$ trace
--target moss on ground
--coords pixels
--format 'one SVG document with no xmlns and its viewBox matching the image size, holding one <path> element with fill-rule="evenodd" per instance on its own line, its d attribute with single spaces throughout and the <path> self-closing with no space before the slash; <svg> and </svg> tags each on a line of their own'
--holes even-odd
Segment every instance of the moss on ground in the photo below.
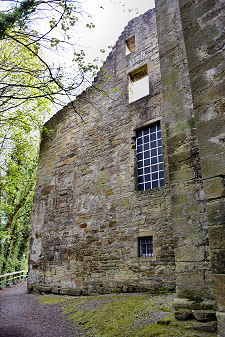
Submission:
<svg viewBox="0 0 225 337">
<path fill-rule="evenodd" d="M 43 295 L 38 298 L 38 301 L 44 304 L 57 304 L 67 302 L 69 301 L 69 299 L 65 297 L 58 297 L 46 295 Z"/>
<path fill-rule="evenodd" d="M 154 296 L 147 294 L 143 295 L 137 294 L 130 294 L 128 295 L 105 295 L 85 297 L 76 297 L 40 296 L 39 301 L 46 304 L 53 304 L 62 303 L 61 307 L 66 317 L 72 320 L 82 333 L 83 336 L 100 337 L 152 337 L 156 336 L 171 337 L 195 337 L 199 336 L 206 337 L 215 337 L 217 334 L 204 332 L 197 332 L 187 329 L 192 325 L 196 325 L 196 321 L 177 321 L 171 312 L 171 295 L 164 295 Z"/>
</svg>

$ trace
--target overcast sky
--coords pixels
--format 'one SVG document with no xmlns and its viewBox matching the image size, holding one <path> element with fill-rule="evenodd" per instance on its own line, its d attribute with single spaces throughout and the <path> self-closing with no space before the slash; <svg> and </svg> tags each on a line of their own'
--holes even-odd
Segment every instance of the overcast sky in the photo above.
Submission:
<svg viewBox="0 0 225 337">
<path fill-rule="evenodd" d="M 129 20 L 143 13 L 149 9 L 155 7 L 154 0 L 84 0 L 84 6 L 85 10 L 92 16 L 92 21 L 95 25 L 95 28 L 91 31 L 86 32 L 85 37 L 88 56 L 93 58 L 97 55 L 99 50 L 103 48 L 107 48 L 108 45 L 114 45 L 118 38 L 121 33 L 127 24 Z"/>
<path fill-rule="evenodd" d="M 73 43 L 85 51 L 86 57 L 86 62 L 93 63 L 93 60 L 98 56 L 100 60 L 104 61 L 108 55 L 111 49 L 107 46 L 114 46 L 118 38 L 128 23 L 131 19 L 142 14 L 148 10 L 155 7 L 155 3 L 154 0 L 81 0 L 82 8 L 88 15 L 83 15 L 83 23 L 80 19 L 78 26 L 76 25 L 74 30 L 74 34 L 71 32 Z M 68 50 L 68 52 L 63 51 L 60 55 L 56 53 L 54 58 L 50 57 L 57 63 L 57 59 L 61 66 L 64 66 L 66 72 L 70 74 L 69 76 L 73 76 L 72 74 L 77 71 L 74 66 L 70 61 L 73 57 L 73 53 Z M 86 22 L 92 22 L 96 27 L 92 29 L 85 28 Z M 100 53 L 100 49 L 105 49 L 106 53 Z M 81 86 L 78 91 L 82 91 L 85 88 Z M 89 86 L 91 82 L 85 84 L 85 87 Z M 92 18 L 87 18 L 89 14 Z"/>
</svg>

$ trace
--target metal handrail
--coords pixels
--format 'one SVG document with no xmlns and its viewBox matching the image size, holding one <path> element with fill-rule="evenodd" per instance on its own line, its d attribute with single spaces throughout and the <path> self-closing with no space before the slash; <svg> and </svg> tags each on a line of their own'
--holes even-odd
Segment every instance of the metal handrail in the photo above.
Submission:
<svg viewBox="0 0 225 337">
<path fill-rule="evenodd" d="M 4 287 L 9 286 L 9 287 L 13 284 L 15 284 L 24 280 L 27 278 L 28 271 L 26 270 L 21 270 L 23 271 L 19 271 L 5 274 L 1 275 L 0 276 L 0 289 L 2 289 Z"/>
</svg>

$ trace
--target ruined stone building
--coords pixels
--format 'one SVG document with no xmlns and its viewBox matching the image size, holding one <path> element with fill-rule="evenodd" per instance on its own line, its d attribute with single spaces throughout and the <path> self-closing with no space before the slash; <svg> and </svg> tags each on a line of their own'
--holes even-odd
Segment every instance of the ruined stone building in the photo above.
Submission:
<svg viewBox="0 0 225 337">
<path fill-rule="evenodd" d="M 224 89 L 223 19 L 223 0 L 157 0 L 155 8 L 130 21 L 124 30 L 91 87 L 80 95 L 74 104 L 86 123 L 83 123 L 70 104 L 53 116 L 45 125 L 54 132 L 42 139 L 33 218 L 28 287 L 31 290 L 47 291 L 64 294 L 83 294 L 136 291 L 176 287 L 177 298 L 174 305 L 178 316 L 182 308 L 189 314 L 197 315 L 195 310 L 216 310 L 219 323 L 219 334 L 224 337 L 225 325 L 225 251 L 225 199 L 225 165 L 224 146 L 225 142 Z"/>
</svg>

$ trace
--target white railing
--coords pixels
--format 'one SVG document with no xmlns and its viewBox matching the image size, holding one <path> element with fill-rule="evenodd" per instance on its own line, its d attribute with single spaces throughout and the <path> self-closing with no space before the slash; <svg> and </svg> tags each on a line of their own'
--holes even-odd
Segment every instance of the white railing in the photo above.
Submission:
<svg viewBox="0 0 225 337">
<path fill-rule="evenodd" d="M 1 275 L 0 276 L 0 289 L 1 289 L 6 286 L 10 286 L 19 282 L 26 280 L 27 278 L 28 271 L 26 270 L 21 270 L 23 271 L 19 271 L 5 274 Z"/>
</svg>

